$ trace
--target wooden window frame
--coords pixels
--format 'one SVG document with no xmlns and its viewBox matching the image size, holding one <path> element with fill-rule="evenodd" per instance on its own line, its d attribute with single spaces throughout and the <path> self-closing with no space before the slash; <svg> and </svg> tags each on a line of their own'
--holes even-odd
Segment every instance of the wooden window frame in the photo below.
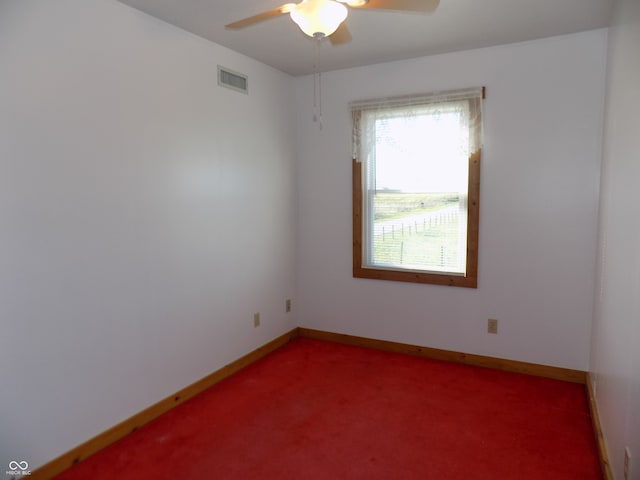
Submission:
<svg viewBox="0 0 640 480">
<path fill-rule="evenodd" d="M 431 284 L 472 288 L 477 288 L 478 266 L 479 201 L 480 191 L 480 171 L 481 151 L 479 150 L 469 156 L 467 231 L 466 274 L 462 275 L 422 271 L 385 268 L 363 267 L 363 238 L 364 224 L 363 199 L 364 195 L 363 170 L 363 164 L 354 159 L 353 166 L 353 277 L 371 279 Z"/>
</svg>

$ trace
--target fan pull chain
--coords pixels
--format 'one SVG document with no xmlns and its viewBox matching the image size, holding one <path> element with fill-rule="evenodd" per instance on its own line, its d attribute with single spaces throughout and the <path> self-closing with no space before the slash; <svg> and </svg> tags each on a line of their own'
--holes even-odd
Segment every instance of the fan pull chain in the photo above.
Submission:
<svg viewBox="0 0 640 480">
<path fill-rule="evenodd" d="M 322 72 L 318 72 L 318 87 L 319 109 L 319 127 L 321 131 L 323 127 L 322 105 Z"/>
<path fill-rule="evenodd" d="M 323 127 L 322 112 L 322 84 L 321 86 L 322 76 L 319 66 L 320 44 L 322 37 L 315 37 L 315 48 L 314 70 L 313 81 L 314 85 L 313 102 L 313 121 L 319 123 L 319 128 L 321 131 Z"/>
</svg>

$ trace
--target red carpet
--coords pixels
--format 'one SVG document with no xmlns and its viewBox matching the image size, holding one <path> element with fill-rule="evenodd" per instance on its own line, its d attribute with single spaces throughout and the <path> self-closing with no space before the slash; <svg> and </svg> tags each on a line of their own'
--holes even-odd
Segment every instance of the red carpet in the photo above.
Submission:
<svg viewBox="0 0 640 480">
<path fill-rule="evenodd" d="M 306 339 L 298 339 L 60 475 L 58 480 L 145 479 L 222 479 L 276 479 L 493 480 L 579 480 L 602 479 L 583 385 L 575 384 Z"/>
</svg>

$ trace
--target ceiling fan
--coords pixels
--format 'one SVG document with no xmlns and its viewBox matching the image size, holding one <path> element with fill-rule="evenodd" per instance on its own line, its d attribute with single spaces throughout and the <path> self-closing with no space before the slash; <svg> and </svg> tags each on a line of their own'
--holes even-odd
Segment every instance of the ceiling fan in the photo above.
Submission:
<svg viewBox="0 0 640 480">
<path fill-rule="evenodd" d="M 439 4 L 439 0 L 303 0 L 298 3 L 288 3 L 275 8 L 229 24 L 224 27 L 230 29 L 241 29 L 280 15 L 289 14 L 292 19 L 306 35 L 318 39 L 328 37 L 332 44 L 345 43 L 351 41 L 351 35 L 343 23 L 348 13 L 347 7 L 417 13 L 429 13 L 434 11 Z"/>
</svg>

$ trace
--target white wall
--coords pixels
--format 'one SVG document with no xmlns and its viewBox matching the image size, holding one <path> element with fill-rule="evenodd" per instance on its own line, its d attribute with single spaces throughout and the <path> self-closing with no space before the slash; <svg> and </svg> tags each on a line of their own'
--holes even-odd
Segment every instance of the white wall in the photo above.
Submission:
<svg viewBox="0 0 640 480">
<path fill-rule="evenodd" d="M 294 296 L 295 204 L 292 78 L 252 60 L 160 22 L 112 0 L 0 0 L 0 404 L 0 472 L 12 460 L 27 460 L 32 469 L 297 325 L 294 314 L 284 315 L 284 299 Z M 249 75 L 249 96 L 217 86 L 217 63 Z M 262 312 L 262 327 L 253 329 L 253 312 Z"/>
<path fill-rule="evenodd" d="M 636 0 L 617 0 L 615 4 L 612 24 L 609 37 L 609 45 L 602 185 L 598 254 L 598 268 L 591 365 L 595 382 L 597 402 L 613 470 L 617 479 L 623 479 L 624 448 L 629 445 L 632 455 L 632 473 L 630 480 L 640 480 L 640 210 L 638 200 L 638 187 L 640 183 L 639 126 L 638 113 L 640 109 L 640 3 Z"/>
<path fill-rule="evenodd" d="M 606 41 L 606 29 L 561 37 L 332 72 L 323 75 L 324 130 L 311 121 L 312 77 L 297 78 L 299 224 L 298 291 L 299 319 L 305 327 L 584 370 L 588 368 L 594 280 Z M 478 290 L 352 278 L 350 119 L 348 103 L 354 100 L 483 85 L 487 87 L 485 106 L 485 143 L 481 171 L 479 284 Z M 486 324 L 489 317 L 500 319 L 499 335 L 487 335 Z"/>
</svg>

